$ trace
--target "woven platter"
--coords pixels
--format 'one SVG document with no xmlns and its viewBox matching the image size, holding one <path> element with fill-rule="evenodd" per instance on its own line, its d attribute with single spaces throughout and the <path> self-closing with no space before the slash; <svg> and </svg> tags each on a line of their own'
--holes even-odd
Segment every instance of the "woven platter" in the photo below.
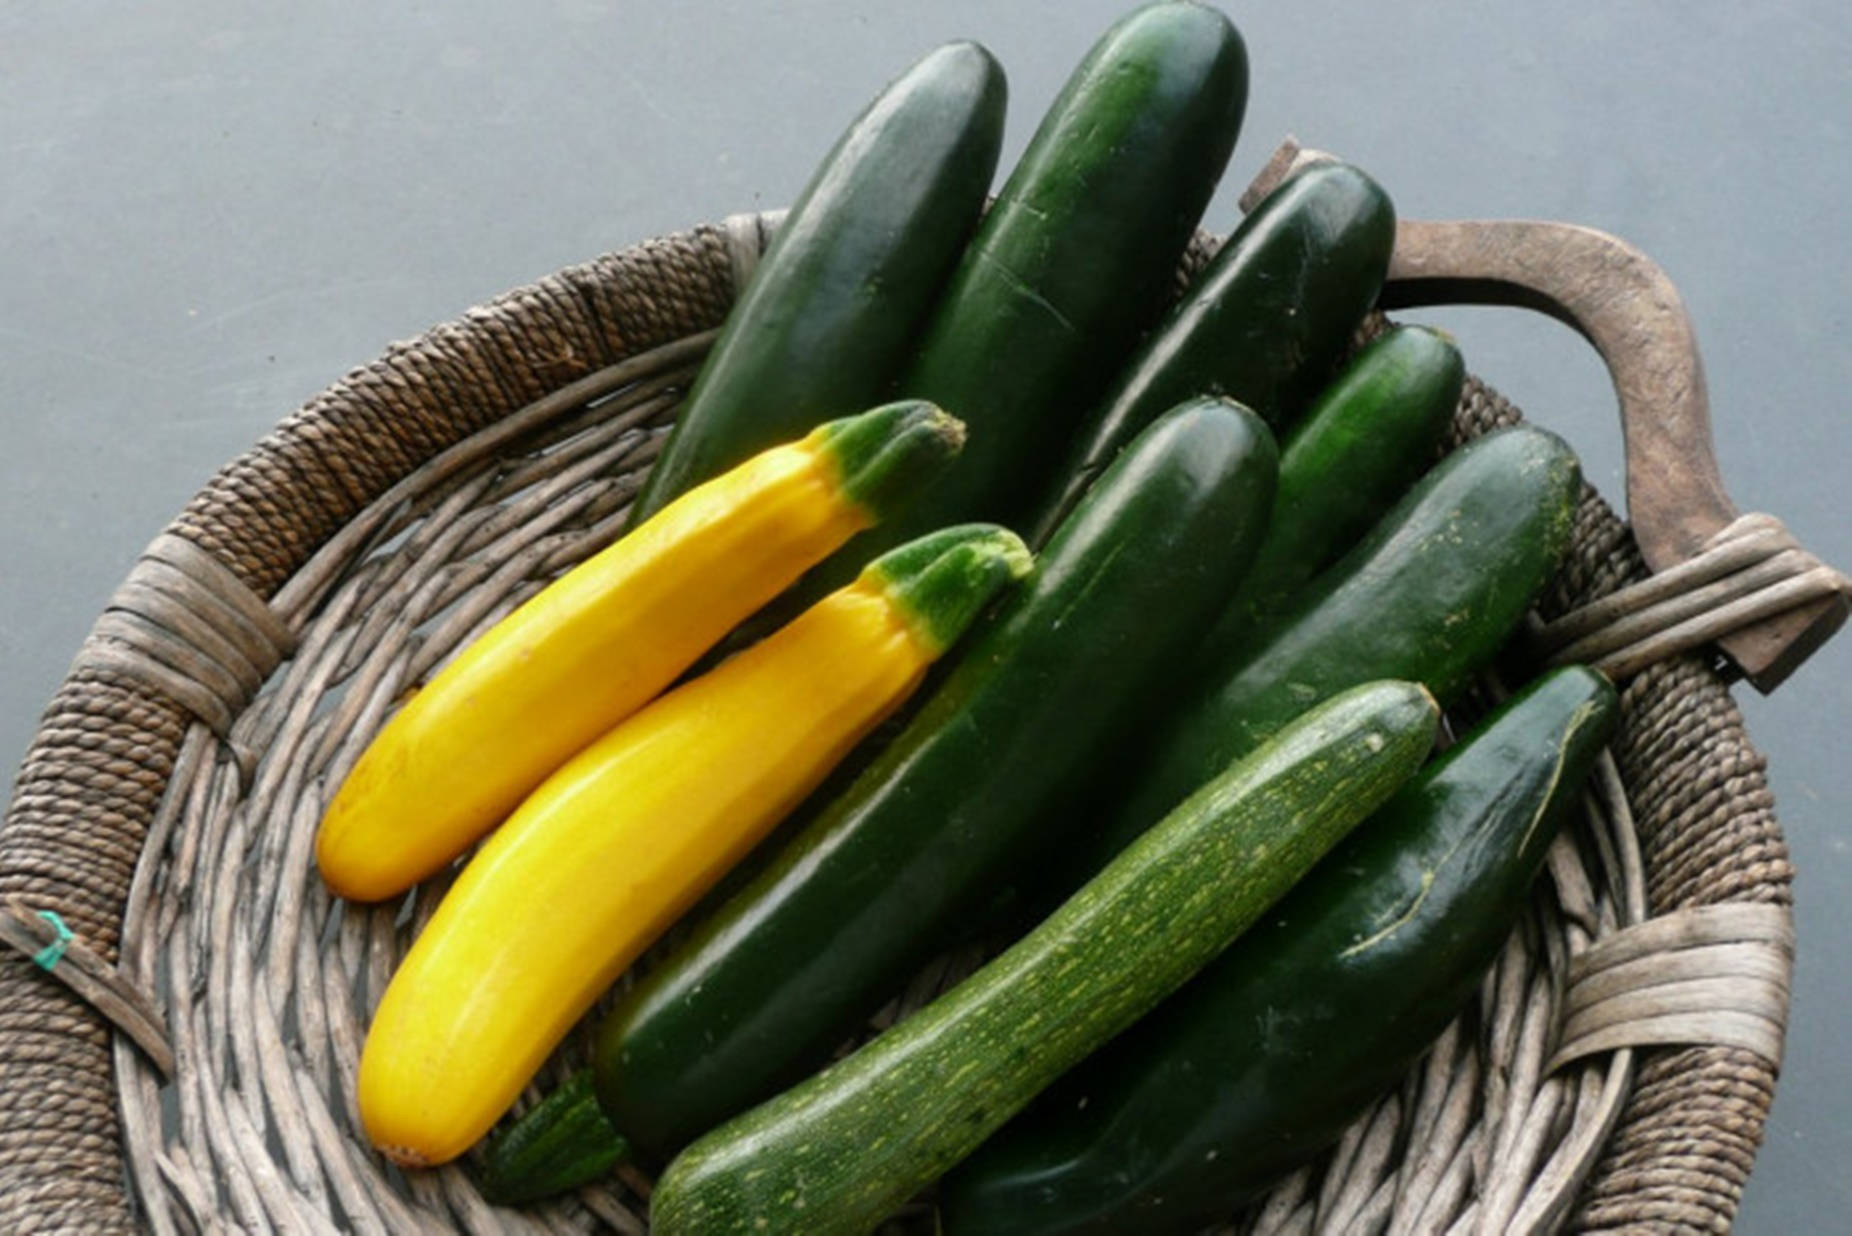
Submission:
<svg viewBox="0 0 1852 1236">
<path fill-rule="evenodd" d="M 557 273 L 387 351 L 310 402 L 217 476 L 155 540 L 100 619 L 36 733 L 0 838 L 0 923 L 16 949 L 0 959 L 0 1231 L 646 1231 L 648 1179 L 634 1170 L 548 1207 L 499 1211 L 478 1198 L 467 1163 L 406 1177 L 368 1150 L 352 1102 L 359 1044 L 386 977 L 442 891 L 440 880 L 397 906 L 369 910 L 331 900 L 311 865 L 312 833 L 325 801 L 396 700 L 485 626 L 614 536 L 716 328 L 767 239 L 769 219 L 752 215 L 643 244 Z M 1527 916 L 1478 996 L 1401 1088 L 1383 1098 L 1335 1147 L 1225 1229 L 1272 1233 L 1727 1229 L 1763 1130 L 1779 1059 L 1791 961 L 1790 868 L 1758 756 L 1709 657 L 1681 650 L 1626 675 L 1623 724 L 1574 834 L 1559 841 Z M 1538 609 L 1549 623 L 1648 578 L 1629 531 L 1591 490 L 1584 494 L 1571 558 Z M 1454 445 L 1519 417 L 1491 388 L 1471 379 L 1454 423 Z M 941 958 L 870 1029 L 925 1001 L 977 962 L 976 955 Z M 546 1069 L 547 1082 L 586 1057 L 578 1037 Z M 897 1219 L 898 1230 L 931 1230 L 925 1205 Z M 1203 235 L 1183 263 L 1186 276 L 1213 251 Z"/>
</svg>

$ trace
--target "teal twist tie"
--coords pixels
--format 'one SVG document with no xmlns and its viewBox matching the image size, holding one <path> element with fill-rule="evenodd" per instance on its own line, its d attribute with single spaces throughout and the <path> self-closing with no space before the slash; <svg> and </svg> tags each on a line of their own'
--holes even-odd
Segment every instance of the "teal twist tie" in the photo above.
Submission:
<svg viewBox="0 0 1852 1236">
<path fill-rule="evenodd" d="M 63 959 L 69 943 L 76 937 L 56 912 L 47 910 L 38 911 L 40 917 L 49 922 L 57 933 L 57 937 L 32 957 L 33 962 L 43 969 L 49 972 Z"/>
</svg>

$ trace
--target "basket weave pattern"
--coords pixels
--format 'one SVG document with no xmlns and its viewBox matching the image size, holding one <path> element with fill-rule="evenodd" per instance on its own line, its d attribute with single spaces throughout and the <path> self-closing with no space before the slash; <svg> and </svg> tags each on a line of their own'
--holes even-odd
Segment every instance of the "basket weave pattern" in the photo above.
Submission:
<svg viewBox="0 0 1852 1236">
<path fill-rule="evenodd" d="M 364 1148 L 352 1108 L 353 1074 L 369 1009 L 440 887 L 423 888 L 407 912 L 340 907 L 321 889 L 308 855 L 321 805 L 400 693 L 548 579 L 609 541 L 761 236 L 715 226 L 650 243 L 551 276 L 389 351 L 295 413 L 191 502 L 117 597 L 46 712 L 0 836 L 0 895 L 58 911 L 80 939 L 157 997 L 179 1056 L 171 1090 L 133 1047 L 23 956 L 0 957 L 0 1230 L 417 1230 L 642 1230 L 647 1180 L 640 1175 L 522 1214 L 487 1208 L 460 1167 L 404 1179 Z M 1362 1118 L 1330 1157 L 1290 1180 L 1239 1222 L 1253 1232 L 1505 1230 L 1515 1227 L 1725 1229 L 1734 1212 L 1772 1097 L 1776 1045 L 1605 1051 L 1549 1069 L 1571 957 L 1642 914 L 1730 902 L 1786 907 L 1791 874 L 1757 754 L 1721 681 L 1702 661 L 1685 656 L 1648 669 L 1628 685 L 1613 763 L 1576 838 L 1559 844 L 1534 906 L 1481 995 L 1404 1087 Z M 1549 618 L 1645 576 L 1624 526 L 1592 491 L 1580 509 L 1574 554 L 1540 608 Z M 1517 418 L 1509 404 L 1473 381 L 1455 422 L 1458 441 Z M 976 957 L 938 962 L 876 1021 L 883 1024 L 954 981 Z M 208 610 L 214 619 L 177 646 L 167 626 Z M 575 1039 L 548 1068 L 552 1077 L 586 1050 Z M 1202 237 L 1184 265 L 1194 270 L 1210 251 Z"/>
</svg>

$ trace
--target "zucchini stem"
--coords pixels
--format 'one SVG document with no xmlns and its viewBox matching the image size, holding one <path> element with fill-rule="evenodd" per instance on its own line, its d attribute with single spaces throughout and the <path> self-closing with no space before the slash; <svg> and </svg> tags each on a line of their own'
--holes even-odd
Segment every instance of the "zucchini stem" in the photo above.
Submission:
<svg viewBox="0 0 1852 1236">
<path fill-rule="evenodd" d="M 993 524 L 962 524 L 925 535 L 888 552 L 868 565 L 862 574 L 884 593 L 922 645 L 936 655 L 953 645 L 1003 588 L 1029 574 L 1035 561 L 1021 539 L 1008 530 Z"/>
</svg>

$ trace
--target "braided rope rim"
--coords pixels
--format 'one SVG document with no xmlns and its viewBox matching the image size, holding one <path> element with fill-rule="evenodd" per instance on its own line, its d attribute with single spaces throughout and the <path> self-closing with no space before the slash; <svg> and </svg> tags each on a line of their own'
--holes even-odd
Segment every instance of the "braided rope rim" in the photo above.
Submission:
<svg viewBox="0 0 1852 1236">
<path fill-rule="evenodd" d="M 425 463 L 403 476 L 392 461 L 349 489 L 350 509 L 310 513 L 334 538 L 301 570 L 282 570 L 274 536 L 228 565 L 256 589 L 282 585 L 270 607 L 300 645 L 279 676 L 225 730 L 195 723 L 179 743 L 176 716 L 160 718 L 178 750 L 122 916 L 125 967 L 161 1000 L 174 1029 L 182 1080 L 166 1098 L 133 1048 L 115 1046 L 129 1171 L 155 1231 L 205 1230 L 229 1219 L 240 1226 L 403 1231 L 436 1223 L 479 1230 L 640 1230 L 648 1181 L 633 1171 L 616 1185 L 525 1214 L 486 1208 L 460 1168 L 402 1179 L 361 1148 L 349 1097 L 363 1020 L 398 953 L 435 900 L 429 887 L 401 914 L 333 906 L 314 879 L 306 851 L 321 802 L 399 692 L 552 575 L 609 540 L 705 341 L 731 293 L 738 227 L 655 241 L 666 265 L 702 267 L 714 303 L 665 324 L 666 353 L 638 350 L 625 369 L 555 376 L 553 391 L 504 374 L 497 381 L 524 410 L 428 438 Z M 1545 1078 L 1553 1010 L 1572 962 L 1593 938 L 1655 910 L 1731 899 L 1785 907 L 1790 873 L 1755 756 L 1721 682 L 1689 657 L 1647 670 L 1626 691 L 1623 733 L 1580 842 L 1559 845 L 1533 911 L 1480 996 L 1401 1093 L 1385 1097 L 1322 1165 L 1297 1175 L 1242 1221 L 1251 1231 L 1543 1229 L 1569 1219 L 1588 1230 L 1645 1220 L 1711 1229 L 1728 1223 L 1766 1113 L 1774 1068 L 1742 1046 L 1651 1052 L 1632 1085 L 1633 1051 L 1604 1054 Z M 1576 556 L 1543 609 L 1556 616 L 1644 575 L 1612 513 L 1590 492 L 1580 513 Z M 473 313 L 468 325 L 494 335 L 519 331 L 545 284 Z M 1462 439 L 1516 418 L 1510 406 L 1475 382 L 1460 409 Z M 928 998 L 977 962 L 970 954 L 937 962 L 877 1024 Z M 205 494 L 176 529 L 193 545 L 227 536 Z M 394 350 L 380 364 L 454 342 L 460 324 Z M 280 429 L 354 398 L 351 378 Z M 97 1203 L 88 1231 L 128 1220 L 121 1199 Z M 36 1225 L 63 1196 L 40 1192 L 20 1214 Z M 225 473 L 246 493 L 263 482 L 238 474 L 251 456 Z M 1617 1119 L 1606 1160 L 1578 1191 Z M 585 356 L 628 355 L 607 338 Z M 480 344 L 458 360 L 465 374 L 480 366 Z M 600 261 L 635 279 L 625 254 Z M 390 492 L 355 516 L 366 490 Z M 576 1040 L 551 1072 L 586 1048 Z M 0 1138 L 0 1181 L 12 1148 Z M 554 277 L 570 286 L 589 266 Z M 634 291 L 647 313 L 655 291 Z"/>
</svg>

